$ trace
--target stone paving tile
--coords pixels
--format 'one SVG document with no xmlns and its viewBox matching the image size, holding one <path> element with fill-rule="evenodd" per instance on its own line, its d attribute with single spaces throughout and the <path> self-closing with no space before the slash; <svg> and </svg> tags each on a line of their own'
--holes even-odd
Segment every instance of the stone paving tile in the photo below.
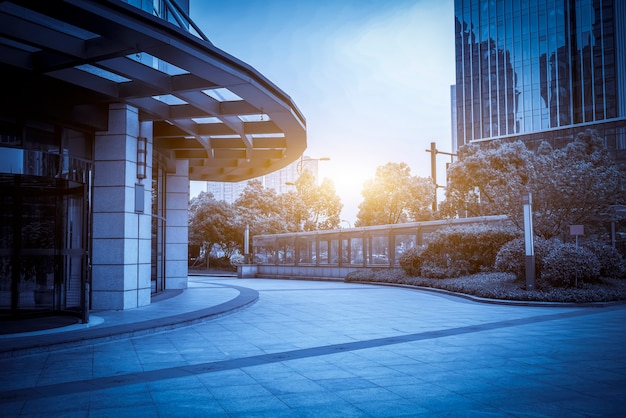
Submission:
<svg viewBox="0 0 626 418">
<path fill-rule="evenodd" d="M 193 278 L 200 300 L 211 288 L 217 292 L 231 284 L 256 289 L 260 300 L 243 310 L 173 330 L 97 344 L 0 360 L 0 415 L 16 416 L 65 415 L 66 410 L 77 416 L 203 416 L 340 417 L 427 416 L 623 416 L 622 400 L 626 395 L 626 336 L 620 331 L 626 319 L 626 306 L 603 308 L 558 308 L 485 305 L 460 299 L 404 289 L 340 283 Z M 192 289 L 180 296 L 182 302 L 194 299 Z M 177 297 L 168 300 L 167 311 L 172 312 Z M 132 315 L 130 310 L 122 315 L 127 322 Z M 152 316 L 160 303 L 153 304 Z"/>
</svg>

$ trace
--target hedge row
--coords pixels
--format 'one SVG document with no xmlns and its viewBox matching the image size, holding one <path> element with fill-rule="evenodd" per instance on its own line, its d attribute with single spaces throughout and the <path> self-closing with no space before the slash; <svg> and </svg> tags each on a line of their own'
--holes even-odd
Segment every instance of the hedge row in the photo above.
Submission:
<svg viewBox="0 0 626 418">
<path fill-rule="evenodd" d="M 519 232 L 513 229 L 483 225 L 447 227 L 431 235 L 426 248 L 422 250 L 415 248 L 405 251 L 399 259 L 399 264 L 406 274 L 414 277 L 437 278 L 453 278 L 482 272 L 493 271 L 513 273 L 519 281 L 525 281 L 525 252 L 524 239 L 519 236 Z M 560 287 L 577 287 L 582 283 L 593 283 L 602 278 L 626 278 L 626 267 L 623 259 L 616 249 L 599 243 L 590 243 L 583 247 L 535 238 L 534 244 L 536 279 L 537 288 Z"/>
</svg>

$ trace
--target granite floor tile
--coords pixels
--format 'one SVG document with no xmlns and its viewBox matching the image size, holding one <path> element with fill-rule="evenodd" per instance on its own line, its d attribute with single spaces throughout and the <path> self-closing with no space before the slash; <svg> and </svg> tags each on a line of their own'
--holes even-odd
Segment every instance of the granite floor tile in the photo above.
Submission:
<svg viewBox="0 0 626 418">
<path fill-rule="evenodd" d="M 136 311 L 135 320 L 156 317 L 161 306 L 164 320 L 178 309 L 201 309 L 209 300 L 222 301 L 238 294 L 233 286 L 246 287 L 258 292 L 259 301 L 245 309 L 178 328 L 71 348 L 0 359 L 0 414 L 18 417 L 48 415 L 160 417 L 255 417 L 514 416 L 620 416 L 626 391 L 626 334 L 617 331 L 626 323 L 626 305 L 604 308 L 523 307 L 481 304 L 457 298 L 406 289 L 342 283 L 195 277 L 183 294 Z M 133 310 L 118 313 L 102 312 L 107 321 L 133 322 Z"/>
</svg>

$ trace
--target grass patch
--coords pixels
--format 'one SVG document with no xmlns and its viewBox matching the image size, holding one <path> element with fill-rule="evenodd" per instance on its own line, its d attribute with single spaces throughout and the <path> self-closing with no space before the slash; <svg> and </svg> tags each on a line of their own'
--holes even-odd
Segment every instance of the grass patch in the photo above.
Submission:
<svg viewBox="0 0 626 418">
<path fill-rule="evenodd" d="M 370 270 L 361 270 L 350 273 L 344 280 L 348 282 L 367 282 L 401 284 L 426 287 L 451 291 L 484 298 L 523 301 L 562 302 L 587 303 L 594 302 L 606 302 L 626 300 L 626 279 L 602 279 L 594 284 L 584 283 L 577 288 L 547 288 L 539 290 L 525 290 L 525 283 L 516 280 L 514 274 L 497 272 L 480 273 L 457 278 L 435 279 L 407 276 L 402 269 L 374 269 Z"/>
</svg>

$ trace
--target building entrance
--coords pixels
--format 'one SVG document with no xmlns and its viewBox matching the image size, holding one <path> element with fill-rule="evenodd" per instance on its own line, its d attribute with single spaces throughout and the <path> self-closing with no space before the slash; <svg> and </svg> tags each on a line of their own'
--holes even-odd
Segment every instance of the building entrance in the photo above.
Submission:
<svg viewBox="0 0 626 418">
<path fill-rule="evenodd" d="M 40 314 L 65 313 L 82 317 L 86 322 L 88 310 L 89 254 L 89 181 L 80 182 L 63 178 L 53 178 L 41 176 L 1 173 L 0 178 L 0 311 L 3 317 L 21 317 Z M 80 162 L 81 174 L 74 167 L 73 176 L 63 176 L 89 178 L 88 164 Z M 44 164 L 60 157 L 39 152 L 36 159 Z M 66 167 L 72 165 L 69 158 L 65 160 Z M 19 150 L 20 154 L 30 154 L 25 150 Z M 25 160 L 34 160 L 28 156 Z"/>
</svg>

